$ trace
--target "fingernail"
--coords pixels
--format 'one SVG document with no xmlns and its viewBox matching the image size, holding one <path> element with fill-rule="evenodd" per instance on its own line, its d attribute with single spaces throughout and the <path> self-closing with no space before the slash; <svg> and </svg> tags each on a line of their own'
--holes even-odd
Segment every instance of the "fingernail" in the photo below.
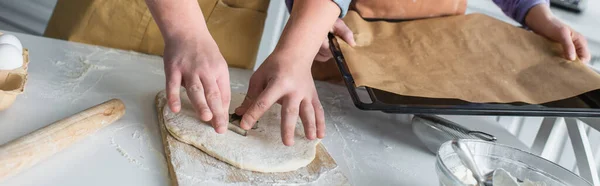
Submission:
<svg viewBox="0 0 600 186">
<path fill-rule="evenodd" d="M 175 112 L 175 113 L 179 111 L 180 103 L 179 102 L 175 102 L 172 104 L 171 111 L 174 112 Z"/>
<path fill-rule="evenodd" d="M 215 128 L 215 132 L 219 134 L 223 134 L 225 132 L 224 127 L 220 126 L 221 127 L 217 127 Z"/>
<path fill-rule="evenodd" d="M 200 112 L 200 116 L 203 121 L 210 121 L 212 118 L 211 112 L 208 110 L 203 110 Z"/>
<path fill-rule="evenodd" d="M 246 126 L 248 125 L 246 121 L 242 120 L 240 122 L 240 127 L 244 129 L 248 128 Z"/>
</svg>

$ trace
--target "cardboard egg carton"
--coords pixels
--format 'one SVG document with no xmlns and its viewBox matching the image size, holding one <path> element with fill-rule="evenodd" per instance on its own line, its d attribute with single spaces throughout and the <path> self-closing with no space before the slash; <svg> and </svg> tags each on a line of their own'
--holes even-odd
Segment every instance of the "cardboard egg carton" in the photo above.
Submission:
<svg viewBox="0 0 600 186">
<path fill-rule="evenodd" d="M 24 92 L 25 85 L 27 81 L 27 70 L 29 62 L 29 53 L 27 48 L 23 48 L 23 66 L 19 68 L 12 70 L 0 70 L 0 111 L 7 109 L 8 107 L 12 105 L 18 95 Z"/>
</svg>

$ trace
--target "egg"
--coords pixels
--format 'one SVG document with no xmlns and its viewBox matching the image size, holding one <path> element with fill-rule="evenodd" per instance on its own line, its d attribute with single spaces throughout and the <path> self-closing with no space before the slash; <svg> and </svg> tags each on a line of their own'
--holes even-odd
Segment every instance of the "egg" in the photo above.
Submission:
<svg viewBox="0 0 600 186">
<path fill-rule="evenodd" d="M 19 68 L 23 65 L 23 56 L 21 51 L 16 47 L 12 45 L 8 44 L 0 44 L 0 70 L 13 70 Z"/>
<path fill-rule="evenodd" d="M 9 44 L 14 46 L 19 49 L 19 51 L 23 52 L 23 48 L 22 45 L 20 41 L 16 36 L 9 34 L 2 34 L 4 35 L 0 35 L 0 44 Z"/>
</svg>

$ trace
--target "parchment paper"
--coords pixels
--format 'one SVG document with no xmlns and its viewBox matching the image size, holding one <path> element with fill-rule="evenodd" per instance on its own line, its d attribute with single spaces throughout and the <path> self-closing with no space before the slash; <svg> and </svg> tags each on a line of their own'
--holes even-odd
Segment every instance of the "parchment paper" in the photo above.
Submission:
<svg viewBox="0 0 600 186">
<path fill-rule="evenodd" d="M 357 86 L 366 86 L 406 96 L 458 99 L 476 103 L 507 103 L 520 102 L 534 104 L 544 103 L 569 98 L 600 88 L 600 76 L 578 60 L 569 61 L 562 57 L 562 46 L 534 33 L 482 14 L 470 14 L 403 22 L 365 21 L 356 12 L 350 11 L 344 20 L 355 35 L 357 46 L 351 47 L 341 39 L 337 39 L 348 66 Z"/>
</svg>

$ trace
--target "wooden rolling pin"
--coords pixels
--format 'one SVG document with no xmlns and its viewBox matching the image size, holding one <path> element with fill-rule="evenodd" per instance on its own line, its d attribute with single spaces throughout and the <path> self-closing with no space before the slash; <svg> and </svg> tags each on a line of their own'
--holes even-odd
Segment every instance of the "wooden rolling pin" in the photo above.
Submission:
<svg viewBox="0 0 600 186">
<path fill-rule="evenodd" d="M 37 163 L 62 150 L 89 135 L 121 118 L 125 112 L 125 105 L 121 100 L 113 99 L 95 106 L 69 117 L 58 121 L 0 146 L 0 183 L 7 178 L 35 165 Z"/>
</svg>

